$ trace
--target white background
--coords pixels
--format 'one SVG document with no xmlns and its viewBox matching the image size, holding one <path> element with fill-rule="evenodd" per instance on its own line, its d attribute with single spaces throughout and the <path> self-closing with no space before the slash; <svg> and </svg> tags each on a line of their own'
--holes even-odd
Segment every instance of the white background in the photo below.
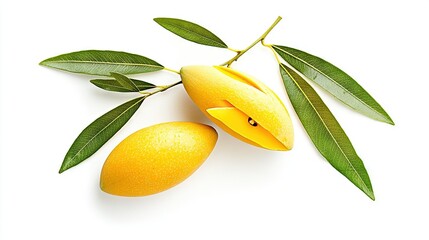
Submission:
<svg viewBox="0 0 429 240">
<path fill-rule="evenodd" d="M 2 0 L 0 8 L 1 147 L 0 152 L 0 239 L 302 239 L 429 239 L 429 173 L 428 143 L 429 63 L 427 1 L 288 1 L 192 1 L 96 1 L 84 0 L 64 1 L 42 0 L 34 1 Z M 98 187 L 99 175 L 103 162 L 112 149 L 124 138 L 138 129 L 161 122 L 184 120 L 211 124 L 192 103 L 181 86 L 149 98 L 126 126 L 92 157 L 80 165 L 60 175 L 57 171 L 67 150 L 80 131 L 97 117 L 135 95 L 106 92 L 92 86 L 87 76 L 66 73 L 38 66 L 43 59 L 67 52 L 88 49 L 105 49 L 126 51 L 144 55 L 174 69 L 191 64 L 220 64 L 234 55 L 230 51 L 193 44 L 169 33 L 151 20 L 155 17 L 176 17 L 196 22 L 216 33 L 232 48 L 244 48 L 261 34 L 279 14 L 284 18 L 268 37 L 266 42 L 291 46 L 310 52 L 332 62 L 350 74 L 376 98 L 394 119 L 395 127 L 363 117 L 338 103 L 324 92 L 320 93 L 348 134 L 371 176 L 376 198 L 374 203 L 328 164 L 313 147 L 291 107 L 280 81 L 276 63 L 270 51 L 258 45 L 232 66 L 253 75 L 275 90 L 290 110 L 295 128 L 295 148 L 289 152 L 271 152 L 244 144 L 226 134 L 218 128 L 219 140 L 212 154 L 198 171 L 177 187 L 153 196 L 138 198 L 120 198 L 103 193 Z M 140 76 L 145 80 L 159 84 L 170 83 L 179 80 L 177 75 L 167 72 L 159 72 Z"/>
</svg>

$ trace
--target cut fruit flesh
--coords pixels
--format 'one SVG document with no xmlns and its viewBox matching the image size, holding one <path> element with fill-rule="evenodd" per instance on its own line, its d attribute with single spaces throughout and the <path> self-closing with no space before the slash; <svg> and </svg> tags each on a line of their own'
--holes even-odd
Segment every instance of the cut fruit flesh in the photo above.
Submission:
<svg viewBox="0 0 429 240">
<path fill-rule="evenodd" d="M 234 107 L 220 107 L 214 108 L 207 109 L 207 113 L 214 118 L 221 122 L 231 130 L 237 134 L 260 146 L 268 149 L 277 150 L 287 150 L 287 148 L 260 124 L 255 121 L 250 117 L 238 109 Z"/>
</svg>

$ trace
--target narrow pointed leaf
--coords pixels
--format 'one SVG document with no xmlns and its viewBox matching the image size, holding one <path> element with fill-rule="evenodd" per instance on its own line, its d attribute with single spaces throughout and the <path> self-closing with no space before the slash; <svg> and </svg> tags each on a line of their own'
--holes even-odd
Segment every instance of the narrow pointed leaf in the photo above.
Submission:
<svg viewBox="0 0 429 240">
<path fill-rule="evenodd" d="M 144 99 L 144 97 L 140 97 L 129 101 L 115 108 L 98 118 L 83 130 L 76 139 L 68 151 L 65 157 L 59 172 L 61 173 L 70 168 L 80 163 L 92 155 L 101 147 L 121 128 L 125 125 L 125 124 L 133 115 L 140 106 Z"/>
<path fill-rule="evenodd" d="M 344 103 L 360 113 L 376 120 L 388 123 L 394 125 L 393 121 L 390 117 L 377 101 L 362 87 L 351 77 L 343 71 L 330 63 L 318 57 L 296 49 L 283 46 L 273 45 L 274 50 L 287 62 L 309 79 L 313 81 Z"/>
<path fill-rule="evenodd" d="M 318 150 L 327 160 L 330 164 L 373 200 L 375 199 L 369 176 L 362 161 L 355 151 L 349 139 L 331 112 L 311 86 L 299 75 L 282 63 L 280 69 L 284 84 L 290 100 L 301 122 L 313 143 Z"/>
<path fill-rule="evenodd" d="M 123 87 L 117 80 L 113 79 L 94 79 L 89 81 L 91 82 L 91 83 L 100 88 L 108 91 L 121 92 L 136 92 Z M 156 86 L 156 85 L 146 82 L 140 80 L 132 79 L 131 80 L 137 87 L 140 91 L 149 89 L 157 87 Z"/>
<path fill-rule="evenodd" d="M 126 75 L 150 72 L 161 70 L 165 67 L 151 59 L 135 54 L 123 52 L 103 50 L 84 50 L 86 51 L 81 51 L 64 54 L 55 57 L 49 58 L 41 62 L 40 65 L 46 66 L 66 71 L 91 75 L 110 76 L 111 72 L 121 73 Z"/>
<path fill-rule="evenodd" d="M 133 92 L 138 92 L 140 91 L 138 87 L 137 87 L 131 79 L 124 75 L 117 73 L 112 72 L 111 75 L 117 82 L 125 88 Z"/>
<path fill-rule="evenodd" d="M 222 48 L 226 48 L 228 47 L 221 39 L 211 32 L 205 28 L 201 26 L 191 22 L 179 19 L 169 18 L 156 18 L 153 20 L 166 29 L 175 34 L 187 40 L 200 44 L 205 45 Z"/>
</svg>

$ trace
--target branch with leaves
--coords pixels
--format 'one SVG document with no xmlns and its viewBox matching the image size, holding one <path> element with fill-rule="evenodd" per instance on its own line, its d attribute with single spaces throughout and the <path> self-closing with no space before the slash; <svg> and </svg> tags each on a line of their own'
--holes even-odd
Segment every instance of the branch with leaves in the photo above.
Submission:
<svg viewBox="0 0 429 240">
<path fill-rule="evenodd" d="M 316 56 L 294 48 L 273 44 L 266 44 L 265 39 L 270 32 L 280 21 L 282 17 L 278 17 L 270 27 L 257 39 L 244 49 L 238 50 L 231 48 L 212 32 L 201 26 L 185 20 L 170 18 L 155 18 L 154 21 L 171 32 L 187 40 L 200 44 L 230 50 L 237 54 L 220 65 L 229 67 L 250 49 L 259 43 L 271 50 L 278 62 L 281 76 L 289 99 L 303 126 L 314 145 L 321 154 L 330 164 L 370 198 L 375 199 L 373 190 L 369 176 L 362 161 L 357 154 L 351 142 L 332 113 L 308 82 L 311 81 L 334 96 L 338 100 L 360 113 L 375 120 L 394 125 L 393 121 L 387 113 L 371 95 L 351 77 L 343 71 L 332 64 Z M 115 51 L 86 50 L 64 54 L 44 60 L 40 64 L 46 66 L 70 72 L 104 77 L 91 80 L 92 84 L 104 90 L 116 92 L 129 92 L 140 93 L 139 97 L 133 99 L 113 109 L 94 121 L 81 132 L 72 145 L 66 155 L 60 169 L 60 173 L 80 163 L 92 155 L 122 128 L 138 109 L 146 98 L 169 89 L 182 83 L 181 81 L 165 86 L 158 86 L 138 79 L 130 78 L 129 75 L 145 73 L 164 70 L 179 74 L 180 72 L 166 67 L 151 59 L 137 54 Z"/>
</svg>

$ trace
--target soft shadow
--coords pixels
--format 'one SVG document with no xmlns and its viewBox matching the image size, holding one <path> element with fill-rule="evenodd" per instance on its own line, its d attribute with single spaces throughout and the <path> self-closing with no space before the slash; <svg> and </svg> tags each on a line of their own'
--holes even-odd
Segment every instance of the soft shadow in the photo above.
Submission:
<svg viewBox="0 0 429 240">
<path fill-rule="evenodd" d="M 230 135 L 218 127 L 216 127 L 218 132 L 219 136 L 218 142 L 216 148 L 216 155 L 219 155 L 219 159 L 218 162 L 220 162 L 224 165 L 232 167 L 236 167 L 240 166 L 244 169 L 251 169 L 259 171 L 265 168 L 269 168 L 274 162 L 278 161 L 279 154 L 283 154 L 286 152 L 276 151 L 272 151 L 254 146 L 241 141 Z"/>
<path fill-rule="evenodd" d="M 184 89 L 183 86 L 179 86 L 174 93 L 174 106 L 175 104 L 174 116 L 178 119 L 182 121 L 189 121 L 201 123 L 209 125 L 214 125 L 200 110 L 192 101 Z"/>
<path fill-rule="evenodd" d="M 96 193 L 93 195 L 94 197 L 95 204 L 100 215 L 104 216 L 105 220 L 106 218 L 117 222 L 126 222 L 130 221 L 132 222 L 139 219 L 143 216 L 153 215 L 153 214 L 157 215 L 165 211 L 166 205 L 169 201 L 168 194 L 164 192 L 153 195 L 142 197 L 124 197 L 111 195 L 104 192 L 97 186 L 94 190 Z"/>
</svg>

